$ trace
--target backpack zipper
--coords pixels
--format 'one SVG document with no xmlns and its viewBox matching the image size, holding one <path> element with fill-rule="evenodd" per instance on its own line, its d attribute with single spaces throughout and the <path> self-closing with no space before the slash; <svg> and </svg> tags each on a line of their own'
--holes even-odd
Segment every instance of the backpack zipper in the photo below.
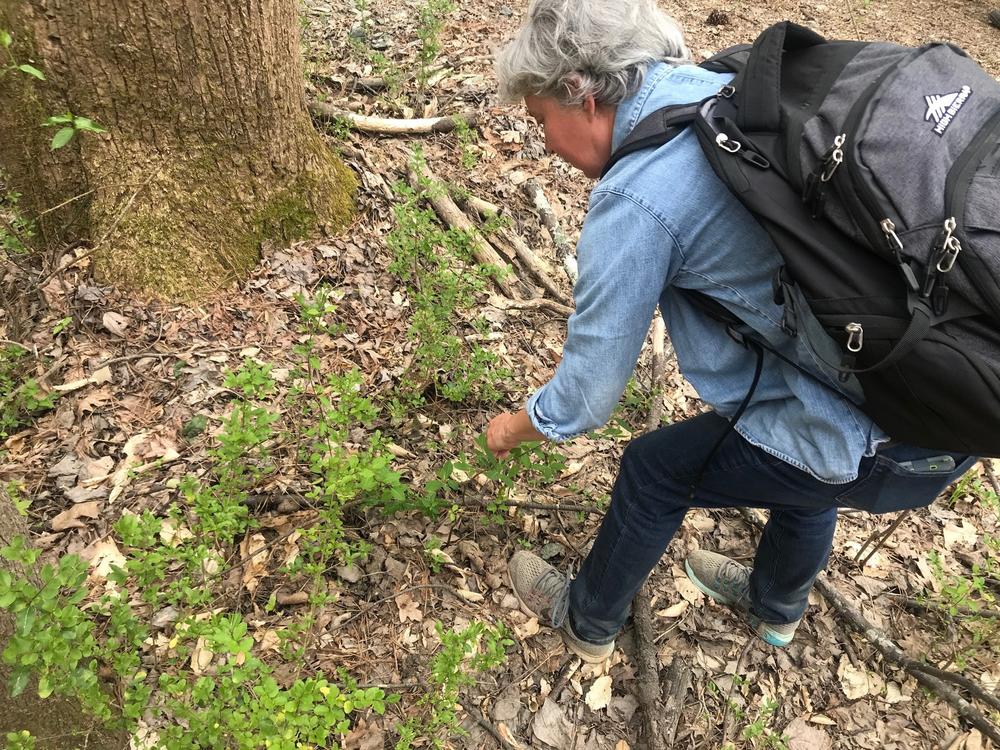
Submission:
<svg viewBox="0 0 1000 750">
<path fill-rule="evenodd" d="M 871 188 L 860 174 L 857 134 L 858 126 L 875 96 L 888 79 L 925 50 L 918 49 L 897 61 L 881 74 L 878 78 L 853 105 L 844 123 L 843 131 L 847 136 L 843 145 L 846 170 L 837 170 L 839 177 L 838 191 L 851 216 L 874 248 L 884 248 L 900 268 L 908 286 L 913 292 L 921 288 L 914 272 L 905 257 L 903 246 L 896 233 L 897 227 L 890 217 L 882 214 L 881 207 Z"/>
<path fill-rule="evenodd" d="M 966 236 L 965 225 L 966 198 L 974 173 L 1000 135 L 1000 111 L 997 111 L 977 133 L 956 160 L 946 179 L 945 192 L 945 224 L 934 254 L 929 260 L 928 275 L 947 274 L 953 267 L 962 249 L 961 238 Z M 979 286 L 981 281 L 977 274 L 969 274 L 969 278 L 986 299 L 992 299 L 990 291 Z M 934 286 L 934 278 L 924 283 Z"/>
</svg>

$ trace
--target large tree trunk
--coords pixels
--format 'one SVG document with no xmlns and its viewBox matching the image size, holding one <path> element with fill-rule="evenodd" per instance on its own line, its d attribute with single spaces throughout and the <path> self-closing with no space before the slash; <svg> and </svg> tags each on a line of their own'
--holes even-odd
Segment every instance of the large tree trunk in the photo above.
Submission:
<svg viewBox="0 0 1000 750">
<path fill-rule="evenodd" d="M 305 106 L 296 0 L 0 0 L 0 25 L 15 36 L 11 50 L 18 63 L 31 62 L 45 72 L 45 82 L 11 71 L 0 78 L 0 163 L 30 216 L 41 214 L 38 233 L 49 246 L 80 239 L 96 244 L 95 262 L 98 275 L 112 283 L 175 298 L 192 298 L 238 277 L 256 262 L 262 240 L 299 238 L 317 227 L 334 228 L 350 217 L 354 184 L 353 175 L 330 153 L 312 127 Z M 67 112 L 95 120 L 107 133 L 80 133 L 61 150 L 48 149 L 55 129 L 39 127 L 46 117 Z"/>
</svg>

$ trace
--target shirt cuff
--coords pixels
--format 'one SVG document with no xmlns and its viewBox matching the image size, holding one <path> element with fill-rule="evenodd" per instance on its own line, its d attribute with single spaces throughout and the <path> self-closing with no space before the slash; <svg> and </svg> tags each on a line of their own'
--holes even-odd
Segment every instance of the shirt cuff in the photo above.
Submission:
<svg viewBox="0 0 1000 750">
<path fill-rule="evenodd" d="M 530 396 L 525 406 L 526 412 L 533 426 L 550 441 L 559 443 L 571 439 L 582 433 L 564 433 L 559 430 L 557 424 L 543 414 L 538 402 L 545 389 L 545 385 Z"/>
</svg>

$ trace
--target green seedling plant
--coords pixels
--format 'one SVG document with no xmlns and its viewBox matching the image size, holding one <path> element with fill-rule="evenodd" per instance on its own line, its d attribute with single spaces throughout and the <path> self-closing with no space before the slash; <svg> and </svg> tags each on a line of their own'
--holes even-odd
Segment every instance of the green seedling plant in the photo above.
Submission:
<svg viewBox="0 0 1000 750">
<path fill-rule="evenodd" d="M 418 20 L 417 35 L 420 45 L 418 50 L 416 79 L 419 92 L 424 91 L 432 75 L 432 67 L 442 49 L 441 36 L 445 21 L 445 16 L 456 8 L 452 0 L 426 0 L 418 12 Z"/>
<path fill-rule="evenodd" d="M 396 226 L 387 240 L 395 257 L 390 269 L 406 286 L 414 310 L 408 336 L 416 342 L 412 366 L 403 382 L 396 411 L 402 412 L 423 402 L 423 394 L 430 386 L 446 400 L 457 402 L 473 399 L 487 403 L 497 401 L 501 396 L 499 384 L 510 375 L 506 369 L 498 367 L 496 355 L 481 347 L 468 343 L 458 332 L 458 314 L 473 309 L 477 295 L 497 271 L 479 266 L 472 257 L 470 238 L 465 232 L 441 229 L 431 211 L 418 207 L 418 195 L 408 186 L 400 184 L 396 187 L 403 201 L 394 207 Z M 418 151 L 413 157 L 418 167 L 422 157 Z"/>
<path fill-rule="evenodd" d="M 7 437 L 34 417 L 53 408 L 57 397 L 57 393 L 44 391 L 36 379 L 25 376 L 32 359 L 27 349 L 13 344 L 0 349 L 0 440 Z"/>
<path fill-rule="evenodd" d="M 171 507 L 165 516 L 123 514 L 113 527 L 128 560 L 125 568 L 112 566 L 108 592 L 88 602 L 87 564 L 73 555 L 40 569 L 40 584 L 0 571 L 0 607 L 13 613 L 16 629 L 2 656 L 12 673 L 12 693 L 24 692 L 34 675 L 40 696 L 71 695 L 109 725 L 134 731 L 140 718 L 149 711 L 172 718 L 158 730 L 157 749 L 170 750 L 268 748 L 287 750 L 338 745 L 356 717 L 381 712 L 398 699 L 377 688 L 347 688 L 315 676 L 297 676 L 286 689 L 279 686 L 269 666 L 253 654 L 253 639 L 242 616 L 222 609 L 213 582 L 227 571 L 225 550 L 254 526 L 247 512 L 246 493 L 270 472 L 268 459 L 277 415 L 254 401 L 274 393 L 270 367 L 247 360 L 240 369 L 225 376 L 227 385 L 242 396 L 223 425 L 216 447 L 210 451 L 211 469 L 201 478 L 186 477 L 178 488 L 184 501 Z M 382 449 L 374 447 L 361 457 L 344 449 L 335 460 L 351 426 L 371 418 L 374 409 L 359 393 L 360 376 L 354 372 L 323 382 L 313 391 L 324 419 L 310 435 L 317 480 L 314 502 L 335 498 L 323 520 L 339 522 L 339 502 L 388 485 L 398 486 L 399 476 L 378 461 Z M 308 614 L 279 636 L 301 668 L 312 642 L 316 611 L 329 601 L 325 588 L 314 587 Z M 144 613 L 174 607 L 179 619 L 164 632 L 166 640 L 157 651 L 157 678 L 142 665 L 150 637 L 145 616 L 133 610 L 133 602 L 142 604 Z M 346 559 L 342 530 L 334 528 L 335 545 L 322 535 L 303 542 L 303 558 L 318 581 L 333 555 Z M 35 566 L 39 553 L 19 538 L 1 554 L 24 567 Z M 327 325 L 328 305 L 309 306 L 313 329 Z M 100 676 L 110 669 L 116 680 L 118 700 L 104 687 Z M 28 747 L 33 738 L 16 733 L 11 741 Z"/>
<path fill-rule="evenodd" d="M 462 689 L 475 683 L 479 676 L 503 664 L 506 659 L 506 650 L 514 643 L 502 623 L 490 626 L 478 621 L 474 621 L 462 630 L 445 629 L 439 621 L 434 624 L 441 643 L 441 648 L 432 662 L 427 691 L 418 703 L 419 716 L 412 718 L 398 729 L 400 737 L 395 750 L 410 750 L 419 737 L 438 750 L 449 746 L 449 739 L 466 734 L 460 726 L 457 710 Z"/>
<path fill-rule="evenodd" d="M 44 81 L 46 77 L 39 69 L 32 65 L 24 63 L 18 63 L 11 49 L 14 39 L 11 33 L 4 29 L 0 29 L 0 46 L 4 51 L 8 61 L 0 67 L 0 79 L 9 73 L 18 72 L 37 80 Z"/>
<path fill-rule="evenodd" d="M 35 223 L 25 218 L 19 208 L 21 194 L 13 190 L 8 190 L 0 195 L 0 249 L 7 258 L 18 259 L 26 256 L 29 252 L 29 246 L 36 233 Z M 4 174 L 0 170 L 0 183 L 4 183 L 6 179 Z"/>
</svg>

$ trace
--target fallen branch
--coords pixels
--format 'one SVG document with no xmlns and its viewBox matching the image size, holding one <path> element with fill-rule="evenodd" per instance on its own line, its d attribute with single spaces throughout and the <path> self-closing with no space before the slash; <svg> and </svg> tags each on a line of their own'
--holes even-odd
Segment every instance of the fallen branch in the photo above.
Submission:
<svg viewBox="0 0 1000 750">
<path fill-rule="evenodd" d="M 569 306 L 570 302 L 551 278 L 551 271 L 546 263 L 536 255 L 522 238 L 509 229 L 501 229 L 498 233 L 514 251 L 517 258 L 541 285 L 550 296 L 564 305 Z"/>
<path fill-rule="evenodd" d="M 353 128 L 366 132 L 387 135 L 399 135 L 441 133 L 449 132 L 455 129 L 460 122 L 470 127 L 476 126 L 476 114 L 463 114 L 430 118 L 400 119 L 361 115 L 321 102 L 314 102 L 309 103 L 309 110 L 312 115 L 324 121 L 345 121 Z"/>
<path fill-rule="evenodd" d="M 468 233 L 473 256 L 480 264 L 495 266 L 500 269 L 506 268 L 506 264 L 491 245 L 485 241 L 473 223 L 448 195 L 447 191 L 424 163 L 410 164 L 407 168 L 408 177 L 411 187 L 418 192 L 423 192 L 443 221 L 452 228 Z M 508 298 L 514 299 L 518 297 L 514 284 L 507 278 L 499 278 L 494 281 Z"/>
<path fill-rule="evenodd" d="M 1000 730 L 977 709 L 948 684 L 949 682 L 963 687 L 972 695 L 995 707 L 996 697 L 988 694 L 981 686 L 963 676 L 927 665 L 905 654 L 886 634 L 869 623 L 861 613 L 847 601 L 841 592 L 824 576 L 820 576 L 813 585 L 834 608 L 842 619 L 863 635 L 887 660 L 908 672 L 921 684 L 955 708 L 959 715 L 985 735 L 991 738 L 995 744 L 1000 745 Z M 751 509 L 739 508 L 738 512 L 750 523 L 759 529 L 764 526 Z"/>
<path fill-rule="evenodd" d="M 470 195 L 465 195 L 457 198 L 460 202 L 465 204 L 467 208 L 473 210 L 483 219 L 490 219 L 498 216 L 501 212 L 500 207 L 483 199 Z"/>
<path fill-rule="evenodd" d="M 675 654 L 668 669 L 661 676 L 661 682 L 664 686 L 665 699 L 660 714 L 660 729 L 663 740 L 663 744 L 667 749 L 674 746 L 676 733 L 685 703 L 685 698 L 691 682 L 691 669 L 688 663 L 679 655 Z"/>
<path fill-rule="evenodd" d="M 573 308 L 558 302 L 541 297 L 525 300 L 512 300 L 504 298 L 491 297 L 490 304 L 500 309 L 506 310 L 513 309 L 533 309 L 546 308 L 562 315 L 567 318 L 574 312 Z"/>
<path fill-rule="evenodd" d="M 960 685 L 973 695 L 995 706 L 997 699 L 991 695 L 987 700 L 984 689 L 962 676 L 926 665 L 907 655 L 884 633 L 869 623 L 824 576 L 816 580 L 816 588 L 827 599 L 842 618 L 863 635 L 886 659 L 907 671 L 920 683 L 954 707 L 959 715 L 998 745 L 1000 745 L 1000 730 L 974 706 L 966 700 L 943 679 L 942 674 L 946 674 L 948 681 Z"/>
<path fill-rule="evenodd" d="M 514 750 L 514 746 L 507 741 L 498 730 L 483 714 L 479 709 L 466 700 L 461 702 L 461 705 L 469 715 L 479 726 L 490 734 L 503 750 Z"/>
<path fill-rule="evenodd" d="M 646 432 L 654 430 L 659 426 L 664 406 L 663 402 L 662 383 L 665 375 L 666 367 L 665 341 L 666 335 L 665 324 L 661 315 L 656 314 L 653 321 L 651 333 L 652 339 L 652 364 L 651 385 L 652 403 L 646 426 Z"/>
<path fill-rule="evenodd" d="M 549 233 L 555 246 L 556 256 L 562 265 L 571 283 L 575 284 L 578 277 L 578 272 L 574 246 L 566 234 L 562 230 L 551 206 L 540 186 L 533 180 L 527 180 L 523 186 L 523 190 L 532 202 L 543 224 Z"/>
<path fill-rule="evenodd" d="M 644 584 L 633 600 L 632 609 L 632 618 L 634 634 L 635 658 L 638 670 L 637 695 L 642 714 L 642 728 L 649 750 L 666 750 L 657 717 L 660 711 L 659 704 L 661 693 L 657 652 L 654 641 L 648 584 Z"/>
</svg>

